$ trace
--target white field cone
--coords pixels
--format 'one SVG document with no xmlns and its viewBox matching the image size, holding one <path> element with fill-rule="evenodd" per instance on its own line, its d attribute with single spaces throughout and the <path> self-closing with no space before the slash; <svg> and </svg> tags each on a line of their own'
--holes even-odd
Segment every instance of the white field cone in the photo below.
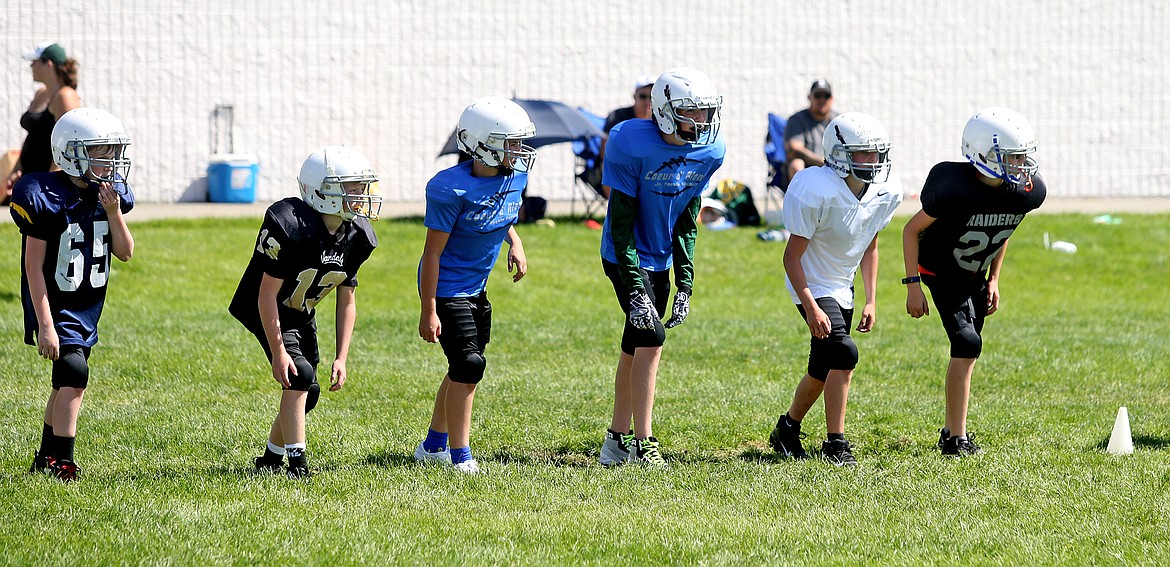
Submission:
<svg viewBox="0 0 1170 567">
<path fill-rule="evenodd" d="M 1106 453 L 1117 455 L 1125 455 L 1134 453 L 1134 449 L 1127 408 L 1123 405 L 1119 409 L 1108 445 L 1106 449 Z"/>
</svg>

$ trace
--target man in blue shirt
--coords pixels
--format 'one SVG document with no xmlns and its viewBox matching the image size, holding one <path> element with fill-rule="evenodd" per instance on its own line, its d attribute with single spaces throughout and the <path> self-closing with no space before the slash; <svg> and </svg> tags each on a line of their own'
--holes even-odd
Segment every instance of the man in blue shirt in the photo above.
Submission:
<svg viewBox="0 0 1170 567">
<path fill-rule="evenodd" d="M 517 282 L 528 272 L 524 250 L 515 227 L 529 170 L 536 152 L 522 141 L 535 135 L 535 127 L 525 111 L 515 102 L 499 97 L 484 97 L 467 106 L 459 120 L 457 135 L 461 149 L 473 158 L 437 173 L 427 185 L 424 223 L 428 232 L 419 266 L 418 285 L 421 304 L 419 335 L 428 342 L 440 342 L 448 361 L 448 371 L 438 390 L 428 435 L 415 449 L 414 456 L 419 463 L 446 463 L 461 473 L 476 474 L 482 472 L 471 452 L 469 440 L 471 411 L 476 385 L 482 380 L 486 366 L 485 349 L 490 339 L 491 306 L 486 294 L 487 279 L 505 240 L 509 243 L 508 271 L 516 270 L 512 281 Z"/>
<path fill-rule="evenodd" d="M 602 262 L 626 317 L 615 381 L 615 399 L 613 417 L 601 451 L 600 462 L 609 467 L 629 461 L 665 469 L 666 465 L 651 427 L 656 375 L 666 328 L 677 326 L 687 318 L 693 279 L 693 255 L 701 193 L 723 161 L 727 149 L 719 133 L 722 98 L 707 75 L 694 68 L 676 68 L 659 75 L 651 91 L 653 120 L 633 119 L 614 126 L 608 144 L 602 180 L 611 195 L 603 229 L 601 249 Z M 666 312 L 672 264 L 677 290 L 670 317 L 664 327 L 659 317 Z"/>
</svg>

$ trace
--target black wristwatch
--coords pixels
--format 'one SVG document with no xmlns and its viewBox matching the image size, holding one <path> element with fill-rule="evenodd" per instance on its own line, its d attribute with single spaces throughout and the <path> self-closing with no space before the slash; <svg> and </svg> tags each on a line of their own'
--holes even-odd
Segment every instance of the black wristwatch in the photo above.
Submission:
<svg viewBox="0 0 1170 567">
<path fill-rule="evenodd" d="M 918 283 L 921 281 L 921 277 L 918 275 L 910 277 L 902 278 L 901 283 L 903 284 Z"/>
</svg>

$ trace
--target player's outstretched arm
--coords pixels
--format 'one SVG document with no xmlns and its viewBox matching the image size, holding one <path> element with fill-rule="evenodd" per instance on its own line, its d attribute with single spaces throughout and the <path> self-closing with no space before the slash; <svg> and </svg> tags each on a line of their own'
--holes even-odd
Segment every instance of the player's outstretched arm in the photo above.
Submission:
<svg viewBox="0 0 1170 567">
<path fill-rule="evenodd" d="M 509 273 L 513 273 L 515 267 L 515 272 L 512 279 L 514 283 L 519 281 L 527 274 L 528 268 L 527 261 L 522 242 L 515 229 L 515 226 L 510 226 L 506 238 L 510 246 L 507 265 Z"/>
<path fill-rule="evenodd" d="M 42 268 L 46 256 L 48 244 L 46 241 L 30 236 L 26 236 L 25 253 L 25 273 L 27 278 L 31 300 L 37 320 L 38 354 L 49 360 L 58 360 L 60 353 L 60 345 L 59 338 L 56 332 L 52 311 L 49 303 L 46 284 Z"/>
<path fill-rule="evenodd" d="M 262 277 L 258 298 L 258 307 L 268 346 L 272 355 L 271 368 L 273 378 L 284 388 L 291 387 L 289 373 L 296 377 L 296 368 L 284 345 L 281 331 L 277 301 L 277 295 L 284 281 L 264 273 Z"/>
<path fill-rule="evenodd" d="M 419 332 L 420 337 L 431 343 L 438 342 L 438 338 L 441 334 L 441 326 L 437 313 L 435 300 L 438 278 L 440 257 L 448 241 L 450 234 L 434 229 L 428 228 L 420 266 L 419 292 L 421 301 Z"/>
<path fill-rule="evenodd" d="M 879 256 L 878 251 L 878 237 L 876 234 L 863 255 L 860 265 L 864 290 L 865 300 L 857 328 L 859 332 L 865 333 L 871 331 L 876 324 L 876 286 Z"/>
<path fill-rule="evenodd" d="M 918 269 L 919 261 L 919 240 L 922 232 L 933 223 L 936 219 L 928 215 L 924 211 L 920 211 L 905 224 L 903 232 L 903 243 L 904 265 L 906 278 L 915 280 L 920 277 Z M 929 306 L 919 281 L 914 281 L 906 284 L 907 290 L 906 311 L 912 318 L 919 318 L 929 314 Z"/>
</svg>

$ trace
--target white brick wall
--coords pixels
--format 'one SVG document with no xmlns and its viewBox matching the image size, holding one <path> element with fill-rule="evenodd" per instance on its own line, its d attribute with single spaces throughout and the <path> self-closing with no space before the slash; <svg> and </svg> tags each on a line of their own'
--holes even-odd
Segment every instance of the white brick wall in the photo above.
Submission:
<svg viewBox="0 0 1170 567">
<path fill-rule="evenodd" d="M 995 104 L 1017 108 L 1032 120 L 1039 132 L 1041 165 L 1054 197 L 1170 196 L 1170 67 L 1167 62 L 1170 4 L 1162 0 L 1093 1 L 1085 0 L 938 2 L 934 0 L 790 2 L 773 0 L 644 2 L 540 0 L 483 1 L 316 1 L 44 0 L 36 2 L 5 1 L 0 9 L 0 144 L 18 148 L 24 136 L 17 122 L 34 92 L 30 73 L 20 54 L 42 40 L 58 40 L 82 65 L 80 92 L 85 104 L 108 109 L 123 120 L 135 139 L 133 184 L 142 201 L 204 200 L 211 110 L 220 102 L 236 105 L 236 149 L 260 156 L 259 200 L 268 201 L 295 193 L 295 176 L 302 158 L 321 145 L 345 143 L 367 153 L 384 177 L 383 192 L 394 201 L 419 201 L 428 177 L 454 159 L 435 157 L 466 102 L 486 94 L 560 100 L 602 114 L 628 102 L 636 75 L 685 64 L 706 70 L 725 93 L 724 129 L 730 153 L 719 177 L 736 177 L 761 191 L 766 171 L 762 150 L 767 111 L 790 113 L 803 107 L 809 82 L 823 75 L 835 86 L 838 110 L 863 110 L 883 120 L 894 138 L 896 167 L 915 194 L 933 162 L 957 159 L 961 124 L 978 108 Z M 530 190 L 554 200 L 570 197 L 573 166 L 567 143 L 541 149 Z"/>
</svg>

